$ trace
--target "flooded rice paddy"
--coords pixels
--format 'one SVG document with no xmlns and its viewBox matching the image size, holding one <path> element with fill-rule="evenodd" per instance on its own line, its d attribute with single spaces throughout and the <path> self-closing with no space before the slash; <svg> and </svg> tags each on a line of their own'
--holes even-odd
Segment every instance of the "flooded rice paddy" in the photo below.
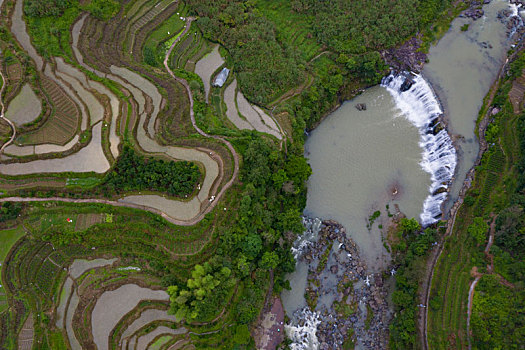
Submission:
<svg viewBox="0 0 525 350">
<path fill-rule="evenodd" d="M 30 85 L 26 83 L 23 86 L 18 95 L 15 96 L 8 106 L 5 113 L 5 117 L 13 122 L 17 126 L 21 126 L 32 122 L 37 119 L 42 111 L 42 104 L 40 100 L 32 89 Z"/>
<path fill-rule="evenodd" d="M 239 112 L 238 112 L 235 100 L 237 85 L 236 78 L 226 88 L 224 92 L 224 100 L 227 109 L 226 113 L 227 117 L 238 129 L 242 130 L 244 129 L 253 130 L 253 126 L 247 121 L 239 116 Z"/>
<path fill-rule="evenodd" d="M 63 158 L 57 158 L 41 160 L 37 160 L 23 163 L 19 163 L 3 164 L 0 168 L 0 173 L 7 175 L 16 175 L 42 173 L 77 172 L 90 172 L 103 173 L 110 169 L 110 165 L 103 151 L 101 136 L 101 128 L 102 124 L 99 123 L 92 128 L 92 138 L 89 144 L 77 152 Z"/>
<path fill-rule="evenodd" d="M 8 155 L 19 156 L 25 156 L 29 155 L 49 153 L 62 152 L 66 151 L 70 149 L 78 143 L 79 137 L 78 135 L 75 135 L 72 140 L 63 146 L 52 144 L 43 144 L 33 145 L 19 146 L 15 144 L 12 144 L 5 148 L 4 153 Z"/>
<path fill-rule="evenodd" d="M 143 300 L 150 300 L 169 301 L 169 296 L 164 290 L 153 290 L 148 288 L 144 288 L 134 284 L 125 284 L 115 290 L 104 292 L 98 299 L 93 309 L 92 314 L 91 323 L 93 338 L 94 342 L 99 350 L 107 350 L 109 345 L 108 341 L 111 331 L 117 324 L 124 315 L 131 311 Z"/>
<path fill-rule="evenodd" d="M 216 45 L 210 53 L 206 55 L 196 63 L 195 69 L 195 73 L 200 76 L 204 84 L 205 94 L 205 98 L 207 102 L 208 98 L 211 86 L 211 77 L 214 72 L 223 64 L 224 64 L 224 60 L 219 52 L 219 45 Z"/>
</svg>

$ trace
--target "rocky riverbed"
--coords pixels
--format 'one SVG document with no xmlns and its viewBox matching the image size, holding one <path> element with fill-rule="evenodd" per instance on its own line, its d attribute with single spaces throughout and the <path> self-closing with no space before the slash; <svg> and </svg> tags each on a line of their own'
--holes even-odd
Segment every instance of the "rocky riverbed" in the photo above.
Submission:
<svg viewBox="0 0 525 350">
<path fill-rule="evenodd" d="M 392 313 L 387 301 L 388 289 L 390 285 L 390 273 L 369 273 L 366 264 L 360 257 L 358 247 L 352 239 L 347 237 L 345 228 L 340 224 L 330 219 L 322 222 L 315 242 L 302 246 L 297 263 L 308 265 L 308 274 L 305 295 L 308 307 L 297 311 L 294 317 L 299 324 L 289 334 L 294 342 L 293 349 L 317 348 L 322 350 L 327 349 L 340 349 L 354 344 L 367 349 L 386 349 L 388 341 L 388 326 Z"/>
</svg>

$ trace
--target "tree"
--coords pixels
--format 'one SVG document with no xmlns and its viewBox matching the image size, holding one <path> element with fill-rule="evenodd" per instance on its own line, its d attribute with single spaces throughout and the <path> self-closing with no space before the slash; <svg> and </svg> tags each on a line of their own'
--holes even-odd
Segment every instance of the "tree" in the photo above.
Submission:
<svg viewBox="0 0 525 350">
<path fill-rule="evenodd" d="M 468 226 L 467 230 L 470 236 L 473 238 L 477 245 L 483 244 L 486 238 L 486 234 L 489 228 L 488 224 L 480 217 L 475 217 L 472 224 Z"/>
<path fill-rule="evenodd" d="M 207 299 L 212 298 L 214 292 L 218 286 L 231 276 L 231 270 L 227 267 L 223 267 L 219 269 L 213 268 L 208 261 L 202 265 L 196 264 L 191 274 L 191 278 L 188 279 L 185 287 L 173 286 L 168 287 L 168 292 L 171 304 L 170 313 L 175 315 L 178 320 L 187 319 L 193 320 L 199 317 L 203 310 L 207 310 Z"/>
<path fill-rule="evenodd" d="M 262 248 L 262 240 L 260 236 L 256 234 L 250 234 L 246 236 L 241 244 L 241 249 L 248 259 L 252 260 L 256 258 L 260 252 Z"/>
<path fill-rule="evenodd" d="M 240 344 L 247 344 L 250 340 L 250 334 L 249 330 L 248 325 L 244 324 L 241 324 L 236 327 L 236 331 L 233 339 L 235 343 Z"/>
<path fill-rule="evenodd" d="M 144 61 L 147 64 L 153 66 L 157 66 L 157 60 L 154 52 L 153 49 L 148 46 L 145 46 L 143 51 Z"/>
<path fill-rule="evenodd" d="M 277 172 L 272 175 L 272 180 L 274 184 L 275 189 L 279 191 L 281 190 L 284 183 L 288 181 L 288 178 L 285 170 L 283 169 L 279 169 Z"/>
<path fill-rule="evenodd" d="M 304 231 L 304 227 L 302 223 L 301 215 L 297 208 L 291 208 L 285 212 L 280 214 L 278 218 L 279 220 L 279 225 L 281 229 L 285 232 L 290 231 L 294 233 L 300 233 Z"/>
<path fill-rule="evenodd" d="M 274 269 L 278 266 L 279 262 L 279 257 L 276 252 L 265 252 L 262 257 L 260 261 L 259 266 L 263 269 Z"/>
<path fill-rule="evenodd" d="M 408 219 L 403 217 L 400 221 L 399 227 L 402 232 L 406 235 L 410 235 L 420 230 L 420 225 L 415 218 Z"/>
<path fill-rule="evenodd" d="M 22 203 L 16 202 L 6 202 L 0 205 L 0 222 L 2 222 L 15 219 L 17 218 L 22 209 Z"/>
</svg>

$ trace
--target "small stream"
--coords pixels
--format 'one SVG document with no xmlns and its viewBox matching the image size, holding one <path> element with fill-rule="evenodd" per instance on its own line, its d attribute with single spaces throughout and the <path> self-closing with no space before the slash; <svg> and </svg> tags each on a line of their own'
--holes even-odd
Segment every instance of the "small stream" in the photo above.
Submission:
<svg viewBox="0 0 525 350">
<path fill-rule="evenodd" d="M 429 52 L 429 61 L 419 76 L 406 72 L 386 77 L 381 85 L 368 89 L 359 96 L 345 103 L 322 122 L 310 135 L 305 146 L 305 154 L 314 171 L 308 182 L 307 216 L 335 220 L 346 228 L 347 236 L 357 244 L 362 261 L 367 267 L 367 275 L 390 269 L 390 256 L 383 243 L 384 229 L 380 226 L 397 208 L 408 217 L 416 217 L 424 226 L 438 221 L 456 198 L 466 173 L 472 166 L 478 152 L 478 143 L 474 132 L 475 124 L 482 102 L 505 59 L 505 55 L 512 42 L 509 36 L 516 30 L 506 25 L 514 14 L 525 15 L 522 9 L 503 0 L 492 0 L 491 4 L 483 5 L 484 14 L 480 19 L 458 18 L 453 21 L 449 31 Z M 325 349 L 327 344 L 319 343 L 313 336 L 316 330 L 324 327 L 316 321 L 323 318 L 315 314 L 334 298 L 330 295 L 320 296 L 317 310 L 308 310 L 304 295 L 309 270 L 315 263 L 305 264 L 302 258 L 295 272 L 288 276 L 293 290 L 282 292 L 282 300 L 287 314 L 292 320 L 288 328 L 297 340 L 302 336 L 315 341 L 292 344 L 294 349 Z M 367 339 L 358 339 L 356 349 L 366 348 Z M 380 211 L 380 217 L 371 225 L 370 218 L 375 211 Z M 362 276 L 353 282 L 356 290 L 364 284 Z M 316 237 L 310 224 L 307 231 L 311 237 L 303 241 Z M 357 110 L 357 104 L 366 105 L 366 110 Z M 460 29 L 465 24 L 469 24 L 467 32 Z"/>
</svg>

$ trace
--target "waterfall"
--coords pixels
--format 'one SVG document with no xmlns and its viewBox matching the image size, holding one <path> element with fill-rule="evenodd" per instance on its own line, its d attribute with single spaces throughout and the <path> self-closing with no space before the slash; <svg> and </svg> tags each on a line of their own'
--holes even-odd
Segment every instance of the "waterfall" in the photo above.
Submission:
<svg viewBox="0 0 525 350">
<path fill-rule="evenodd" d="M 508 19 L 513 21 L 513 25 L 508 37 L 511 38 L 517 33 L 520 28 L 524 26 L 524 22 L 523 17 L 525 17 L 525 10 L 522 5 L 523 4 L 518 3 L 514 3 L 510 2 L 509 7 L 511 13 Z"/>
<path fill-rule="evenodd" d="M 448 188 L 452 181 L 457 161 L 456 151 L 446 130 L 439 122 L 439 117 L 442 113 L 440 105 L 432 89 L 421 75 L 406 72 L 396 75 L 392 74 L 384 78 L 381 85 L 385 87 L 395 100 L 397 106 L 408 120 L 420 130 L 420 146 L 422 150 L 422 156 L 421 167 L 430 174 L 432 183 L 429 189 L 430 193 L 423 203 L 423 210 L 420 216 L 421 224 L 425 226 L 438 221 L 441 215 L 441 207 L 447 196 Z"/>
<path fill-rule="evenodd" d="M 319 342 L 316 335 L 317 327 L 321 322 L 317 313 L 312 311 L 307 307 L 296 312 L 296 318 L 300 320 L 298 324 L 288 324 L 284 326 L 289 339 L 293 342 L 290 345 L 290 349 L 295 350 L 315 350 L 319 348 Z"/>
<path fill-rule="evenodd" d="M 292 246 L 291 250 L 296 262 L 306 249 L 308 247 L 312 245 L 314 240 L 316 240 L 321 227 L 322 221 L 318 218 L 313 218 L 303 217 L 303 223 L 305 230 L 301 235 L 297 237 Z"/>
</svg>

